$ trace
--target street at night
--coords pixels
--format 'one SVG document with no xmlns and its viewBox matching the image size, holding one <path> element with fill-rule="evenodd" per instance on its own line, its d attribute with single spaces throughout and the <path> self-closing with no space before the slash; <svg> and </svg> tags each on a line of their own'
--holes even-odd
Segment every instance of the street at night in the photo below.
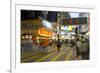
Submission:
<svg viewBox="0 0 100 73">
<path fill-rule="evenodd" d="M 21 45 L 21 63 L 25 63 L 40 62 L 49 62 L 62 61 L 66 61 L 83 60 L 89 60 L 89 49 L 90 51 L 89 44 L 90 46 L 89 35 L 90 28 L 89 17 L 90 19 L 89 13 L 79 12 L 66 12 L 48 11 L 43 11 L 25 10 L 21 10 Z"/>
<path fill-rule="evenodd" d="M 59 52 L 58 52 L 56 47 L 50 47 L 50 49 L 51 51 L 51 48 L 55 48 L 55 50 L 49 53 L 45 52 L 47 51 L 43 52 L 41 48 L 41 51 L 39 50 L 36 52 L 33 51 L 24 53 L 22 56 L 22 62 L 41 62 L 54 61 L 62 61 L 75 60 L 82 60 L 82 57 L 80 56 L 76 58 L 75 53 L 75 47 L 65 46 L 65 44 L 63 45 L 62 46 Z"/>
</svg>

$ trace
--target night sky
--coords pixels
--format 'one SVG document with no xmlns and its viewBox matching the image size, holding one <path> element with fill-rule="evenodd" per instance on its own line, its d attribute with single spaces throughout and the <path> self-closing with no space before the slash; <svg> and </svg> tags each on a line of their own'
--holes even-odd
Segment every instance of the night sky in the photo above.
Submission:
<svg viewBox="0 0 100 73">
<path fill-rule="evenodd" d="M 27 10 L 21 10 L 21 20 L 36 19 L 40 16 L 42 19 L 45 19 L 51 22 L 56 22 L 57 20 L 57 12 L 49 11 L 47 15 L 45 17 L 44 15 L 46 14 L 43 14 L 43 11 L 39 11 Z"/>
</svg>

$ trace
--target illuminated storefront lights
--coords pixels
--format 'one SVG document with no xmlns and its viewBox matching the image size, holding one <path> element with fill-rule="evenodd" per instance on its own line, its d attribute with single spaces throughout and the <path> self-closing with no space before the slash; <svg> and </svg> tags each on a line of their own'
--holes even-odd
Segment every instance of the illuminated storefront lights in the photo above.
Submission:
<svg viewBox="0 0 100 73">
<path fill-rule="evenodd" d="M 51 28 L 51 23 L 45 20 L 44 21 L 43 19 L 42 24 L 48 28 Z"/>
<path fill-rule="evenodd" d="M 38 30 L 38 34 L 42 36 L 50 36 L 48 37 L 52 36 L 52 32 L 50 32 L 43 28 L 42 28 Z"/>
<path fill-rule="evenodd" d="M 68 26 L 68 30 L 71 31 L 72 30 L 72 26 Z"/>
</svg>

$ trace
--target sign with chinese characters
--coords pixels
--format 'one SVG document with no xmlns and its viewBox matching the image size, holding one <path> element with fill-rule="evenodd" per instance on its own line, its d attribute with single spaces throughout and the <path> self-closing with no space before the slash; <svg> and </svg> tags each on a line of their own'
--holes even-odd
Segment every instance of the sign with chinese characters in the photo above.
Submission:
<svg viewBox="0 0 100 73">
<path fill-rule="evenodd" d="M 79 18 L 74 18 L 64 19 L 63 22 L 64 25 L 74 25 L 83 24 L 87 24 L 87 18 L 86 17 L 83 17 Z"/>
</svg>

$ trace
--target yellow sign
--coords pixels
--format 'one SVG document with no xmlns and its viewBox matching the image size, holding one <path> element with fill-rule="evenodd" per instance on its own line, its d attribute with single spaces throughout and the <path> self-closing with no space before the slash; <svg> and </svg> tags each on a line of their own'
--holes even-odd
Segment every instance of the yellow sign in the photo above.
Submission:
<svg viewBox="0 0 100 73">
<path fill-rule="evenodd" d="M 72 30 L 72 26 L 68 26 L 68 30 L 71 31 Z"/>
</svg>

